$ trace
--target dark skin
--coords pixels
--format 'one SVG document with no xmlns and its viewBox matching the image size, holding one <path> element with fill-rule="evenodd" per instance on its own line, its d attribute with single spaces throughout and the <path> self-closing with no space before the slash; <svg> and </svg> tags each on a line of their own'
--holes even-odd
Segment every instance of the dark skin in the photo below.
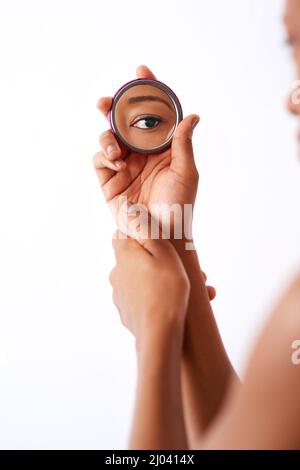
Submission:
<svg viewBox="0 0 300 470">
<path fill-rule="evenodd" d="M 114 243 L 117 261 L 111 281 L 117 306 L 124 324 L 136 334 L 139 370 L 135 412 L 129 445 L 131 449 L 150 448 L 253 449 L 300 449 L 300 427 L 298 418 L 300 414 L 300 366 L 291 361 L 293 341 L 300 338 L 300 274 L 295 278 L 271 314 L 251 356 L 242 388 L 236 380 L 218 334 L 208 302 L 209 300 L 197 258 L 187 256 L 182 246 L 173 240 L 151 240 L 147 247 L 147 241 L 134 240 L 135 234 L 131 233 L 132 238 Z M 296 66 L 296 78 L 300 79 L 300 0 L 288 0 L 284 19 Z M 175 150 L 182 166 L 176 177 L 184 175 L 184 162 L 191 157 L 191 134 L 183 127 L 184 137 Z M 163 305 L 163 311 L 168 313 L 168 322 L 163 314 L 159 314 L 164 283 L 167 291 L 170 278 L 178 287 L 175 292 L 180 292 L 180 299 L 186 299 L 186 306 L 171 296 L 168 305 Z M 114 168 L 111 158 L 105 164 L 106 155 L 95 157 L 97 172 L 104 170 L 100 177 L 100 184 L 105 184 L 116 174 L 106 172 L 107 168 Z M 144 268 L 139 276 L 144 280 L 136 289 L 134 276 L 128 276 L 128 264 L 139 266 L 142 258 Z M 195 200 L 184 192 L 184 183 L 179 191 L 169 193 L 176 199 L 180 193 L 183 202 Z M 159 161 L 163 169 L 172 165 L 172 155 L 164 154 Z M 155 289 L 155 284 L 162 265 L 174 266 L 169 273 L 161 277 Z M 151 309 L 144 301 L 149 288 L 147 281 L 148 275 L 154 288 L 151 292 Z M 288 109 L 296 116 L 300 117 L 300 105 L 291 102 L 289 97 Z M 138 327 L 141 318 L 139 305 L 146 305 L 142 313 L 148 328 Z M 147 164 L 144 160 L 135 171 L 140 173 Z M 126 293 L 135 292 L 134 306 Z M 156 164 L 150 160 L 154 170 Z"/>
<path fill-rule="evenodd" d="M 184 408 L 184 418 L 187 431 L 187 439 L 190 447 L 194 446 L 200 436 L 213 420 L 222 404 L 230 381 L 236 376 L 228 358 L 219 333 L 210 302 L 216 294 L 213 287 L 205 285 L 206 276 L 202 273 L 196 250 L 185 250 L 186 239 L 175 239 L 171 236 L 170 240 L 186 271 L 190 282 L 190 288 L 181 358 L 181 378 Z M 102 150 L 94 156 L 94 166 L 107 203 L 111 206 L 118 223 L 119 205 L 120 196 L 126 196 L 131 203 L 144 205 L 151 211 L 151 204 L 189 204 L 194 205 L 198 184 L 198 175 L 192 145 L 193 123 L 196 115 L 189 115 L 181 121 L 173 137 L 171 148 L 159 154 L 148 155 L 131 152 L 118 142 L 110 130 L 103 132 L 99 139 Z M 112 104 L 112 97 L 105 97 L 98 100 L 98 107 L 106 118 Z M 157 79 L 147 66 L 139 66 L 137 70 L 137 77 Z M 106 150 L 114 148 L 111 154 Z M 154 290 L 151 295 L 156 296 Z"/>
</svg>

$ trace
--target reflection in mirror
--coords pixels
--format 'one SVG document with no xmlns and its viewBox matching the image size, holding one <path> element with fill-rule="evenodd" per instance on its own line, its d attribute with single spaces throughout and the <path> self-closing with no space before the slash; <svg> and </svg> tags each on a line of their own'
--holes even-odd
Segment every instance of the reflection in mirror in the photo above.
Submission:
<svg viewBox="0 0 300 470">
<path fill-rule="evenodd" d="M 122 141 L 126 145 L 133 150 L 151 152 L 159 149 L 160 151 L 168 146 L 179 122 L 182 118 L 182 113 L 180 104 L 175 94 L 166 86 L 159 81 L 137 79 L 124 86 L 114 97 L 111 120 L 112 128 Z"/>
</svg>

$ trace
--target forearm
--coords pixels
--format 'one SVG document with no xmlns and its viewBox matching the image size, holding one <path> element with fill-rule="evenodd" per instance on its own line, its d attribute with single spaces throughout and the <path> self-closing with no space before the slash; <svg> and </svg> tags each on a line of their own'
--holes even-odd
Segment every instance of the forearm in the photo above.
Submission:
<svg viewBox="0 0 300 470">
<path fill-rule="evenodd" d="M 181 372 L 182 376 L 183 404 L 189 447 L 193 447 L 203 433 L 211 423 L 221 407 L 230 383 L 236 376 L 226 352 L 214 317 L 207 291 L 203 278 L 196 250 L 186 250 L 184 240 L 173 240 L 174 245 L 185 267 L 191 283 L 191 290 L 187 314 L 183 347 L 182 364 Z"/>
<path fill-rule="evenodd" d="M 182 345 L 182 334 L 170 330 L 165 332 L 161 331 L 154 337 L 146 339 L 142 345 L 137 344 L 138 368 L 138 379 L 133 421 L 129 445 L 129 449 L 187 449 L 187 442 L 185 433 L 180 380 L 180 365 Z"/>
</svg>

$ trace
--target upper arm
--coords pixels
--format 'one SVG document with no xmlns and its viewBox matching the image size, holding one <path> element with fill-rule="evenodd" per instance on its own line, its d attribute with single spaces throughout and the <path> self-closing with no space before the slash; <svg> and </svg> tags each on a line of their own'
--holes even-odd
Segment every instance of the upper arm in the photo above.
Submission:
<svg viewBox="0 0 300 470">
<path fill-rule="evenodd" d="M 234 388 L 222 412 L 202 443 L 200 448 L 219 449 L 295 449 L 300 447 L 300 366 L 292 360 L 292 356 L 295 351 L 292 346 L 295 340 L 300 339 L 300 278 L 297 279 L 282 299 L 266 326 L 257 343 L 249 362 L 243 386 Z"/>
</svg>

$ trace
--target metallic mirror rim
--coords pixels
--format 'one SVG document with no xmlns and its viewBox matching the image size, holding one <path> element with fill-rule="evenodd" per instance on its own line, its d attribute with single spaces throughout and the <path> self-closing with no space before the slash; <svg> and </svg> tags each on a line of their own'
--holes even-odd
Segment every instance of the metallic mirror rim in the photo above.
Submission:
<svg viewBox="0 0 300 470">
<path fill-rule="evenodd" d="M 119 138 L 124 145 L 131 150 L 138 153 L 151 154 L 161 152 L 166 149 L 170 147 L 173 136 L 173 133 L 165 143 L 160 146 L 149 149 L 143 149 L 132 145 L 127 142 L 122 136 L 119 132 L 116 125 L 115 116 L 115 112 L 116 106 L 119 100 L 124 93 L 130 88 L 137 85 L 141 85 L 145 84 L 155 86 L 168 94 L 172 101 L 174 105 L 176 113 L 176 119 L 175 130 L 183 117 L 182 106 L 177 96 L 173 90 L 168 86 L 164 83 L 158 80 L 146 79 L 141 78 L 137 78 L 126 83 L 118 89 L 113 98 L 112 105 L 111 109 L 109 113 L 109 121 L 111 129 L 117 138 Z"/>
</svg>

